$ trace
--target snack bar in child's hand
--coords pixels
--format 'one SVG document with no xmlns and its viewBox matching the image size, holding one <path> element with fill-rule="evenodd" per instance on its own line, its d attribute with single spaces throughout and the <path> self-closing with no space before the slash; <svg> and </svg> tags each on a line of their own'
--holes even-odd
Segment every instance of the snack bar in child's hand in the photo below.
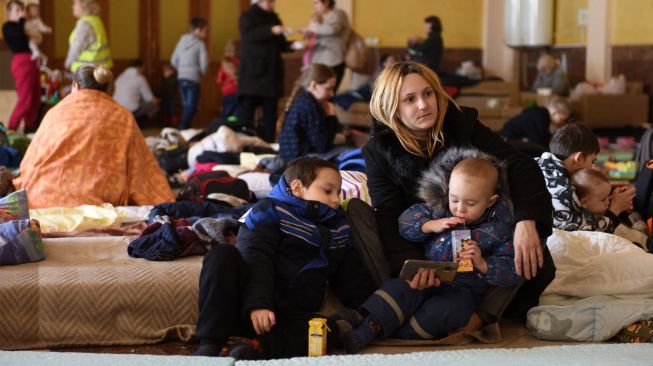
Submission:
<svg viewBox="0 0 653 366">
<path fill-rule="evenodd" d="M 452 251 L 455 261 L 458 262 L 458 272 L 469 272 L 473 271 L 473 264 L 471 259 L 464 259 L 460 258 L 461 253 L 466 247 L 468 243 L 471 239 L 471 234 L 470 230 L 453 230 L 452 233 Z"/>
</svg>

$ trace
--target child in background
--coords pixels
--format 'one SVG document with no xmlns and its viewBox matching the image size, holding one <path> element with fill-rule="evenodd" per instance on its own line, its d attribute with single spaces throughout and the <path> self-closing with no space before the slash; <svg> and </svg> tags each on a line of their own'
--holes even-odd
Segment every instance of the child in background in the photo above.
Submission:
<svg viewBox="0 0 653 366">
<path fill-rule="evenodd" d="M 584 220 L 591 226 L 597 226 L 595 223 L 600 220 L 609 212 L 610 200 L 613 188 L 605 175 L 599 171 L 589 168 L 583 168 L 576 172 L 572 176 L 572 181 L 578 198 L 583 209 Z M 619 220 L 614 220 L 617 225 L 613 232 L 616 235 L 625 238 L 647 250 L 646 245 L 648 238 L 646 234 L 635 229 L 619 223 Z M 623 187 L 616 187 L 617 191 Z"/>
<path fill-rule="evenodd" d="M 163 77 L 161 87 L 161 116 L 163 125 L 176 127 L 179 122 L 176 103 L 177 101 L 178 83 L 174 68 L 168 64 L 163 64 L 162 69 L 162 73 Z"/>
<path fill-rule="evenodd" d="M 43 40 L 43 34 L 48 34 L 52 33 L 52 28 L 46 25 L 42 20 L 40 16 L 40 9 L 39 4 L 31 3 L 26 6 L 25 16 L 26 14 L 25 31 L 30 38 L 29 45 L 30 49 L 32 52 L 32 60 L 40 60 L 41 65 L 47 65 L 47 57 L 40 51 L 39 46 Z"/>
<path fill-rule="evenodd" d="M 546 107 L 533 107 L 525 109 L 518 115 L 509 119 L 503 127 L 499 134 L 506 139 L 509 143 L 513 142 L 515 147 L 519 149 L 521 147 L 525 149 L 529 146 L 522 143 L 535 144 L 534 148 L 540 150 L 535 157 L 539 157 L 547 149 L 552 136 L 558 128 L 562 126 L 568 121 L 571 114 L 571 107 L 566 98 L 560 97 L 554 97 L 548 103 Z"/>
<path fill-rule="evenodd" d="M 283 124 L 279 138 L 280 150 L 280 157 L 285 162 L 289 162 L 299 157 L 309 154 L 324 154 L 333 148 L 333 141 L 338 127 L 335 106 L 330 100 L 333 96 L 336 80 L 336 75 L 330 67 L 322 64 L 311 64 L 304 69 L 296 83 L 286 105 L 286 111 L 283 117 Z"/>
<path fill-rule="evenodd" d="M 205 44 L 204 43 L 208 33 L 208 23 L 204 18 L 198 17 L 193 17 L 189 23 L 190 32 L 182 36 L 176 46 L 171 59 L 171 64 L 177 71 L 177 73 L 182 104 L 182 113 L 179 125 L 179 129 L 187 129 L 191 127 L 191 123 L 196 112 L 200 94 L 200 87 L 201 79 L 208 69 L 208 58 Z"/>
<path fill-rule="evenodd" d="M 550 152 L 544 152 L 538 160 L 538 163 L 546 181 L 546 185 L 551 195 L 554 210 L 553 217 L 553 224 L 556 228 L 567 231 L 586 230 L 613 233 L 619 223 L 618 215 L 631 208 L 636 189 L 631 186 L 622 186 L 613 190 L 609 206 L 604 216 L 588 222 L 583 213 L 583 209 L 571 180 L 571 176 L 576 172 L 584 168 L 591 168 L 600 149 L 597 138 L 589 128 L 579 123 L 567 123 L 558 129 L 552 137 L 549 146 Z"/>
<path fill-rule="evenodd" d="M 514 223 L 509 201 L 500 192 L 506 187 L 505 168 L 498 160 L 475 149 L 452 148 L 445 152 L 424 175 L 420 183 L 419 195 L 426 203 L 413 205 L 399 217 L 399 233 L 406 239 L 423 246 L 426 260 L 452 262 L 455 254 L 452 249 L 452 237 L 456 229 L 470 230 L 471 238 L 460 254 L 460 258 L 471 260 L 473 272 L 458 272 L 452 283 L 441 283 L 432 270 L 423 270 L 408 280 L 396 278 L 387 281 L 360 307 L 366 318 L 356 329 L 343 337 L 346 350 L 351 353 L 357 352 L 377 337 L 394 337 L 408 339 L 438 339 L 447 336 L 449 332 L 467 325 L 490 285 L 509 287 L 521 283 L 521 277 L 515 272 L 513 247 L 512 242 Z"/>
<path fill-rule="evenodd" d="M 200 311 L 197 326 L 197 336 L 201 341 L 196 355 L 207 356 L 218 355 L 229 336 L 249 336 L 257 339 L 232 346 L 228 355 L 237 359 L 278 358 L 307 355 L 308 347 L 307 337 L 308 321 L 317 316 L 325 302 L 327 288 L 332 289 L 347 308 L 329 317 L 327 323 L 330 330 L 328 347 L 337 346 L 339 335 L 347 333 L 362 320 L 355 310 L 376 288 L 352 245 L 351 230 L 340 204 L 341 177 L 337 168 L 327 161 L 311 157 L 303 157 L 292 162 L 268 197 L 258 202 L 247 216 L 239 231 L 236 246 L 217 245 L 205 256 L 200 281 L 199 304 Z"/>
<path fill-rule="evenodd" d="M 217 84 L 221 86 L 222 96 L 222 118 L 226 119 L 230 116 L 235 115 L 238 104 L 237 93 L 237 73 L 239 61 L 237 54 L 235 41 L 231 40 L 225 46 L 223 58 L 216 80 Z"/>
</svg>

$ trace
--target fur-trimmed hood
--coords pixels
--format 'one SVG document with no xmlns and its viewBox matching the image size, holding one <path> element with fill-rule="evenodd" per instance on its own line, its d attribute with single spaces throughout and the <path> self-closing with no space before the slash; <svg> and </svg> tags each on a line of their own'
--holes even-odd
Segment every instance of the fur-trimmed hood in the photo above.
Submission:
<svg viewBox="0 0 653 366">
<path fill-rule="evenodd" d="M 464 159 L 473 158 L 483 158 L 489 160 L 497 167 L 499 174 L 497 192 L 503 199 L 509 201 L 509 194 L 506 163 L 493 156 L 471 147 L 451 147 L 437 156 L 429 168 L 425 170 L 419 182 L 418 197 L 425 202 L 426 205 L 440 212 L 444 212 L 448 207 L 448 185 L 451 173 L 456 165 Z"/>
</svg>

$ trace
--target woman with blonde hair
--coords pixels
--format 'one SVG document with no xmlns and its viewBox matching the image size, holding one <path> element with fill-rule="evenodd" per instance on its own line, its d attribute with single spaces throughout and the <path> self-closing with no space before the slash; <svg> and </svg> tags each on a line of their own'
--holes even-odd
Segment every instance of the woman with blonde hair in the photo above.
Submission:
<svg viewBox="0 0 653 366">
<path fill-rule="evenodd" d="M 306 67 L 297 81 L 287 103 L 284 121 L 280 136 L 280 155 L 286 164 L 297 158 L 309 154 L 320 154 L 328 152 L 333 146 L 333 140 L 339 123 L 335 115 L 335 105 L 329 101 L 333 96 L 336 80 L 336 73 L 329 67 L 322 64 L 312 64 Z"/>
<path fill-rule="evenodd" d="M 375 134 L 363 149 L 370 195 L 376 211 L 377 227 L 368 229 L 378 232 L 389 267 L 389 273 L 396 277 L 406 259 L 422 259 L 424 255 L 420 247 L 408 242 L 399 235 L 398 220 L 401 213 L 417 202 L 418 179 L 436 157 L 449 147 L 475 147 L 508 163 L 508 176 L 516 223 L 514 238 L 516 272 L 529 280 L 513 309 L 519 315 L 525 316 L 524 308 L 536 305 L 540 294 L 553 278 L 555 271 L 551 257 L 539 238 L 547 238 L 552 232 L 551 201 L 540 170 L 534 160 L 517 152 L 477 120 L 477 110 L 457 106 L 444 91 L 436 74 L 425 65 L 413 62 L 399 62 L 385 69 L 376 80 L 370 106 L 371 113 L 377 124 Z M 492 288 L 479 309 L 479 314 L 486 323 L 495 323 L 515 293 L 516 287 L 502 288 Z M 435 285 L 425 272 L 418 281 L 420 289 Z M 479 319 L 475 318 L 475 327 L 479 326 Z"/>
<path fill-rule="evenodd" d="M 557 95 L 564 96 L 569 96 L 569 85 L 566 72 L 563 71 L 558 62 L 554 57 L 549 54 L 543 54 L 538 58 L 537 67 L 538 73 L 531 89 L 533 92 L 537 92 L 538 89 L 545 88 L 551 89 L 551 92 Z"/>
<path fill-rule="evenodd" d="M 21 163 L 20 174 L 13 182 L 17 189 L 26 188 L 30 208 L 63 207 L 72 207 L 84 204 L 97 205 L 109 203 L 115 206 L 128 205 L 152 205 L 175 200 L 165 177 L 149 149 L 130 111 L 120 105 L 106 92 L 113 77 L 111 71 L 103 66 L 84 65 L 77 69 L 73 79 L 72 92 L 46 114 Z"/>
<path fill-rule="evenodd" d="M 69 38 L 69 48 L 67 56 L 63 65 L 74 73 L 80 66 L 88 64 L 97 65 L 102 65 L 108 68 L 113 66 L 112 58 L 104 25 L 100 17 L 100 7 L 96 0 L 73 0 L 72 14 L 78 19 L 76 25 Z"/>
</svg>

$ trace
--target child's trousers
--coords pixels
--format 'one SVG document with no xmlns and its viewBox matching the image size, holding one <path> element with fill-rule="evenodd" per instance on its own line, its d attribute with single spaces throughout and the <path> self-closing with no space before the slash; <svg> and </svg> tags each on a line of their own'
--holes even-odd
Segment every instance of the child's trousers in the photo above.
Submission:
<svg viewBox="0 0 653 366">
<path fill-rule="evenodd" d="M 200 277 L 199 304 L 199 317 L 197 325 L 197 337 L 203 341 L 208 341 L 217 345 L 224 344 L 229 336 L 236 336 L 254 338 L 259 340 L 264 351 L 263 358 L 281 358 L 301 356 L 306 356 L 308 348 L 308 320 L 319 315 L 309 313 L 280 310 L 275 310 L 276 324 L 269 333 L 262 336 L 256 336 L 248 316 L 244 315 L 242 311 L 242 295 L 247 284 L 248 276 L 247 266 L 239 252 L 234 246 L 221 244 L 213 247 L 205 256 Z M 334 333 L 329 333 L 329 342 L 337 338 Z M 336 325 L 329 321 L 328 325 L 330 329 L 336 330 Z"/>
<path fill-rule="evenodd" d="M 406 281 L 398 278 L 387 280 L 361 307 L 362 311 L 367 314 L 382 327 L 382 337 L 391 337 L 407 339 L 439 339 L 447 336 L 450 331 L 466 325 L 488 286 L 478 281 L 469 281 L 471 286 L 456 284 L 442 284 L 438 287 L 432 287 L 420 291 L 411 289 Z"/>
</svg>

